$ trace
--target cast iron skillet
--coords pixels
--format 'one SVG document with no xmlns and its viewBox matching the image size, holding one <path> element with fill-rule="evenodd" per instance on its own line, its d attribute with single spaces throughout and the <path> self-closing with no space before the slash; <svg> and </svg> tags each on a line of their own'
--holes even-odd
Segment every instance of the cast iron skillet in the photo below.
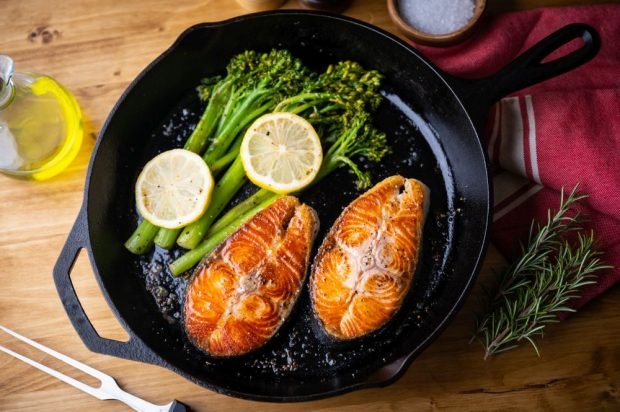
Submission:
<svg viewBox="0 0 620 412">
<path fill-rule="evenodd" d="M 569 25 L 549 36 L 495 75 L 475 81 L 458 80 L 438 70 L 404 42 L 375 27 L 350 18 L 333 15 L 294 11 L 282 11 L 244 16 L 219 23 L 201 24 L 187 29 L 173 45 L 143 71 L 122 96 L 105 123 L 94 150 L 88 171 L 83 205 L 55 267 L 53 276 L 64 307 L 82 340 L 91 351 L 164 366 L 205 387 L 229 395 L 262 401 L 302 401 L 336 395 L 356 389 L 386 385 L 399 378 L 417 355 L 435 339 L 460 308 L 475 279 L 488 243 L 492 198 L 485 152 L 478 131 L 491 104 L 504 95 L 578 67 L 592 58 L 599 49 L 599 37 L 591 27 L 581 24 Z M 386 327 L 369 337 L 345 344 L 328 341 L 315 324 L 306 287 L 288 322 L 265 348 L 237 359 L 213 359 L 190 344 L 178 322 L 186 280 L 171 278 L 165 264 L 180 251 L 167 252 L 159 250 L 138 258 L 125 251 L 123 243 L 137 223 L 133 200 L 133 184 L 144 163 L 158 151 L 180 146 L 201 111 L 194 89 L 202 77 L 221 73 L 230 57 L 246 49 L 286 48 L 317 70 L 341 59 L 352 59 L 385 74 L 384 101 L 375 117 L 377 126 L 387 132 L 394 150 L 379 166 L 369 165 L 374 181 L 398 173 L 423 180 L 432 190 L 431 209 L 425 229 L 421 264 L 403 308 Z M 88 250 L 98 283 L 111 308 L 131 338 L 126 343 L 99 337 L 84 312 L 69 277 L 76 255 L 82 247 Z M 344 206 L 359 194 L 346 171 L 340 171 L 301 197 L 318 211 L 322 226 L 315 248 Z M 543 58 L 573 39 L 583 39 L 583 46 L 563 57 L 542 64 Z"/>
</svg>

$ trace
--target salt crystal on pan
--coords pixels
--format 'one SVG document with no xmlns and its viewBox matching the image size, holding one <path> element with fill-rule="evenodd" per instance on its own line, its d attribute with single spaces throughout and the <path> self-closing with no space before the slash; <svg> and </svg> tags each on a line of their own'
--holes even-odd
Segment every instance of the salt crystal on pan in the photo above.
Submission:
<svg viewBox="0 0 620 412">
<path fill-rule="evenodd" d="M 400 0 L 400 12 L 405 21 L 415 28 L 423 32 L 431 34 L 446 34 L 451 33 L 465 26 L 474 15 L 475 4 L 473 0 Z"/>
</svg>

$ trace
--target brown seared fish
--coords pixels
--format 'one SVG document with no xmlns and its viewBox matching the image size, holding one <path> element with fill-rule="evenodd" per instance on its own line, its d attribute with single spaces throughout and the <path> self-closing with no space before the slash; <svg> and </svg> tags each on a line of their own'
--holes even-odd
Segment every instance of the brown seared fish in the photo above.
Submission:
<svg viewBox="0 0 620 412">
<path fill-rule="evenodd" d="M 362 336 L 378 329 L 390 319 L 400 307 L 411 285 L 420 252 L 423 227 L 429 201 L 429 189 L 418 180 L 392 176 L 379 183 L 351 203 L 341 214 L 322 243 L 315 261 L 310 282 L 311 297 L 314 311 L 326 332 L 334 338 L 345 340 Z"/>
<path fill-rule="evenodd" d="M 306 276 L 309 256 L 318 226 L 318 217 L 311 207 L 299 203 L 297 198 L 288 196 L 280 198 L 252 218 L 213 251 L 197 268 L 188 287 L 184 310 L 184 324 L 186 331 L 195 344 L 213 356 L 235 356 L 244 354 L 262 346 L 273 336 L 290 312 L 299 294 Z"/>
</svg>

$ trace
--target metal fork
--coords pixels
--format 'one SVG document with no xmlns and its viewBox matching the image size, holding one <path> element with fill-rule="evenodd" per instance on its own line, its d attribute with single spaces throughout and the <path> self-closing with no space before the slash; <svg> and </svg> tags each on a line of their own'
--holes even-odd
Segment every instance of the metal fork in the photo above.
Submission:
<svg viewBox="0 0 620 412">
<path fill-rule="evenodd" d="M 86 384 L 13 351 L 1 345 L 0 346 L 0 351 L 4 352 L 59 379 L 64 382 L 93 396 L 101 400 L 106 400 L 113 399 L 121 401 L 136 411 L 153 412 L 185 412 L 188 408 L 183 404 L 175 400 L 168 404 L 164 405 L 159 405 L 153 404 L 124 391 L 120 388 L 114 378 L 63 354 L 53 350 L 0 325 L 0 329 L 12 336 L 70 365 L 99 380 L 102 384 L 97 388 Z"/>
</svg>

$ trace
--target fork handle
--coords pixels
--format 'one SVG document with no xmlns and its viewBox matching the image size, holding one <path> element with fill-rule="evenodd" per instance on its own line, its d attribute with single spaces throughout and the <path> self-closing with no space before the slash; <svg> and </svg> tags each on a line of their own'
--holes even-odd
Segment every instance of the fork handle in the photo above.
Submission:
<svg viewBox="0 0 620 412">
<path fill-rule="evenodd" d="M 136 411 L 145 412 L 185 412 L 189 410 L 184 404 L 176 400 L 166 405 L 156 405 L 125 391 L 119 387 L 116 381 L 109 376 L 108 379 L 103 380 L 100 389 L 108 395 L 110 399 L 114 399 L 124 403 Z"/>
<path fill-rule="evenodd" d="M 176 400 L 171 403 L 169 411 L 172 412 L 189 412 L 190 408 L 186 405 Z"/>
<path fill-rule="evenodd" d="M 62 303 L 76 331 L 84 343 L 91 351 L 132 360 L 140 361 L 164 367 L 164 361 L 156 355 L 137 337 L 129 332 L 130 340 L 125 342 L 104 338 L 97 333 L 84 310 L 75 291 L 70 275 L 80 250 L 88 249 L 89 239 L 85 206 L 83 205 L 73 226 L 54 268 L 53 273 L 55 284 Z M 106 299 L 109 303 L 109 298 L 101 285 L 101 281 L 97 273 L 97 269 L 94 266 L 95 276 Z M 115 308 L 111 307 L 119 322 L 125 330 L 129 330 L 116 312 Z M 89 249 L 89 256 L 92 263 L 92 254 Z"/>
</svg>

